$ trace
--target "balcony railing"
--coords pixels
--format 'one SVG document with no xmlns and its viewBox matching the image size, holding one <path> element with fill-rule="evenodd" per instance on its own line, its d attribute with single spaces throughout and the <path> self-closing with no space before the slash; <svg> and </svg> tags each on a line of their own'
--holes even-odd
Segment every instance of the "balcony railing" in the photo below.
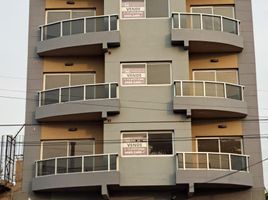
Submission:
<svg viewBox="0 0 268 200">
<path fill-rule="evenodd" d="M 175 29 L 193 29 L 206 30 L 217 31 L 226 32 L 238 35 L 240 35 L 240 29 L 239 31 L 240 21 L 238 20 L 219 15 L 206 14 L 200 13 L 172 13 L 172 28 Z"/>
<path fill-rule="evenodd" d="M 221 170 L 236 171 L 240 171 L 249 172 L 249 156 L 247 155 L 235 154 L 229 153 L 225 153 L 203 152 L 178 152 L 177 155 L 177 164 L 178 170 Z"/>
<path fill-rule="evenodd" d="M 96 100 L 101 99 L 113 99 L 118 98 L 118 83 L 105 83 L 101 84 L 93 84 L 81 85 L 57 88 L 38 92 L 39 98 L 39 106 L 54 104 L 71 102 L 80 101 Z"/>
<path fill-rule="evenodd" d="M 35 165 L 36 169 L 36 177 L 54 175 L 60 174 L 83 173 L 93 172 L 108 171 L 117 171 L 118 169 L 118 155 L 116 154 L 100 154 L 98 155 L 88 155 L 78 156 L 62 157 L 58 157 L 50 159 L 36 161 Z"/>
<path fill-rule="evenodd" d="M 175 95 L 176 97 L 180 96 L 185 97 L 208 97 L 223 98 L 244 101 L 244 93 L 243 95 L 244 86 L 229 83 L 221 82 L 206 81 L 190 80 L 180 80 L 174 82 L 174 89 Z"/>
<path fill-rule="evenodd" d="M 47 40 L 49 39 L 78 34 L 107 31 L 114 31 L 118 30 L 118 15 L 106 15 L 104 16 L 92 16 L 88 17 L 71 19 L 59 21 L 40 26 L 41 34 L 41 41 Z"/>
</svg>

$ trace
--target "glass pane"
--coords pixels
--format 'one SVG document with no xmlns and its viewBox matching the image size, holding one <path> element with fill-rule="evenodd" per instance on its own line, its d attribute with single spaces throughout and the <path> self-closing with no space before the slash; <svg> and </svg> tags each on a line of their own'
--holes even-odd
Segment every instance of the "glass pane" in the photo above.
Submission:
<svg viewBox="0 0 268 200">
<path fill-rule="evenodd" d="M 181 90 L 181 82 L 175 82 L 175 95 L 177 96 L 181 96 L 182 95 Z"/>
<path fill-rule="evenodd" d="M 231 160 L 232 170 L 245 171 L 247 171 L 247 157 L 243 156 L 231 155 Z"/>
<path fill-rule="evenodd" d="M 157 134 L 150 133 L 148 134 L 149 140 L 149 155 L 162 155 L 173 154 L 172 139 L 172 134 L 170 133 L 165 133 L 161 134 L 157 133 Z"/>
<path fill-rule="evenodd" d="M 232 33 L 234 34 L 238 34 L 237 25 L 237 21 L 225 18 L 223 18 L 223 31 L 226 32 Z"/>
<path fill-rule="evenodd" d="M 215 16 L 213 18 L 213 30 L 217 31 L 221 31 L 221 17 Z"/>
<path fill-rule="evenodd" d="M 53 22 L 60 21 L 68 19 L 70 19 L 70 11 L 47 11 L 47 23 L 51 23 Z"/>
<path fill-rule="evenodd" d="M 200 15 L 196 15 L 190 14 L 192 15 L 186 14 L 181 14 L 180 17 L 181 28 L 192 29 L 201 29 L 201 24 Z"/>
<path fill-rule="evenodd" d="M 213 6 L 213 11 L 215 15 L 220 15 L 231 18 L 235 18 L 234 13 L 234 7 L 232 6 L 227 7 L 227 6 L 222 7 L 220 6 L 215 6 L 214 8 Z"/>
<path fill-rule="evenodd" d="M 242 152 L 241 139 L 239 138 L 235 138 L 231 139 L 220 139 L 221 152 L 228 153 L 242 154 Z"/>
<path fill-rule="evenodd" d="M 229 155 L 215 154 L 209 154 L 209 168 L 212 169 L 229 169 Z"/>
<path fill-rule="evenodd" d="M 118 85 L 116 84 L 111 84 L 111 98 L 117 98 L 117 89 Z"/>
<path fill-rule="evenodd" d="M 95 82 L 95 74 L 91 73 L 93 74 L 71 74 L 71 86 L 79 85 L 90 84 L 94 84 Z"/>
<path fill-rule="evenodd" d="M 67 142 L 43 142 L 42 158 L 45 159 L 57 157 L 62 157 L 67 156 Z"/>
<path fill-rule="evenodd" d="M 205 85 L 206 96 L 211 97 L 224 97 L 225 93 L 224 95 L 224 84 L 222 83 L 214 83 L 206 82 Z"/>
<path fill-rule="evenodd" d="M 195 13 L 201 13 L 212 14 L 212 7 L 191 7 L 192 12 Z"/>
<path fill-rule="evenodd" d="M 188 169 L 202 169 L 207 168 L 207 158 L 206 154 L 192 153 L 186 153 L 185 156 L 185 168 Z"/>
<path fill-rule="evenodd" d="M 232 83 L 234 84 L 238 84 L 238 77 L 237 70 L 231 70 L 225 71 L 225 70 L 223 71 L 220 70 L 216 71 L 216 77 L 217 81 L 224 82 Z"/>
<path fill-rule="evenodd" d="M 146 0 L 146 17 L 149 18 L 164 17 L 168 17 L 169 15 L 169 1 L 165 0 Z"/>
<path fill-rule="evenodd" d="M 104 155 L 102 156 L 97 156 L 85 157 L 85 171 L 103 171 L 108 170 L 108 155 Z"/>
<path fill-rule="evenodd" d="M 78 157 L 73 158 L 60 158 L 56 160 L 58 160 L 57 164 L 57 173 L 73 173 L 82 172 L 82 158 L 80 157 Z"/>
<path fill-rule="evenodd" d="M 172 16 L 173 24 L 173 28 L 179 28 L 178 14 L 175 14 L 175 12 Z"/>
<path fill-rule="evenodd" d="M 147 68 L 147 83 L 150 84 L 170 84 L 170 64 L 168 63 L 148 63 Z"/>
<path fill-rule="evenodd" d="M 118 16 L 111 16 L 110 19 L 110 27 L 111 25 L 110 30 L 113 31 L 117 30 Z"/>
<path fill-rule="evenodd" d="M 55 160 L 53 159 L 54 160 L 38 161 L 37 164 L 37 176 L 42 176 L 55 174 Z"/>
<path fill-rule="evenodd" d="M 242 100 L 242 87 L 233 85 L 226 84 L 226 90 L 227 98 L 238 100 Z"/>
<path fill-rule="evenodd" d="M 183 85 L 183 96 L 204 96 L 204 89 L 203 84 L 202 82 L 198 83 L 200 82 L 184 82 Z"/>
<path fill-rule="evenodd" d="M 212 81 L 216 81 L 215 71 L 195 71 L 193 72 L 194 80 L 199 80 Z"/>
<path fill-rule="evenodd" d="M 46 91 L 42 92 L 41 101 L 41 105 L 47 105 L 52 104 L 59 103 L 59 91 L 57 88 L 56 90 Z"/>
<path fill-rule="evenodd" d="M 70 144 L 69 151 L 70 151 L 69 154 L 71 156 L 88 155 L 92 155 L 94 152 L 94 141 L 90 140 L 78 140 L 76 141 L 70 141 L 69 144 Z"/>
<path fill-rule="evenodd" d="M 219 150 L 218 139 L 199 139 L 197 140 L 198 144 L 198 152 L 219 152 Z"/>
<path fill-rule="evenodd" d="M 109 98 L 109 85 L 90 85 L 86 86 L 86 99 L 102 99 Z"/>
<path fill-rule="evenodd" d="M 213 17 L 207 15 L 203 15 L 202 19 L 203 21 L 203 29 L 208 30 L 214 30 L 214 25 L 213 24 L 214 22 Z"/>
<path fill-rule="evenodd" d="M 110 170 L 117 170 L 117 155 L 110 155 Z"/>
<path fill-rule="evenodd" d="M 99 17 L 95 18 L 87 18 L 86 21 L 86 32 L 94 32 L 109 31 L 109 26 L 108 22 L 109 18 L 107 17 Z"/>
<path fill-rule="evenodd" d="M 70 35 L 84 33 L 84 19 L 77 19 L 79 20 L 75 20 L 64 22 L 63 23 L 63 35 Z"/>
<path fill-rule="evenodd" d="M 84 86 L 80 86 L 82 87 L 73 87 L 69 88 L 70 92 L 70 101 L 75 101 L 84 100 Z"/>
<path fill-rule="evenodd" d="M 72 10 L 72 19 L 77 18 L 79 18 L 91 16 L 95 16 L 96 14 L 96 10 L 94 9 L 89 9 L 85 10 Z"/>
<path fill-rule="evenodd" d="M 178 167 L 179 169 L 183 169 L 184 168 L 183 163 L 183 154 L 182 153 L 178 153 L 177 157 L 178 155 Z"/>
<path fill-rule="evenodd" d="M 60 87 L 69 86 L 69 75 L 67 74 L 55 74 L 51 75 L 47 74 L 45 76 L 45 88 L 44 88 L 45 90 L 50 89 L 56 88 Z"/>
<path fill-rule="evenodd" d="M 70 89 L 68 88 L 62 88 L 61 91 L 61 102 L 69 102 L 70 100 Z"/>
<path fill-rule="evenodd" d="M 67 173 L 68 171 L 67 167 L 68 169 L 68 160 L 66 159 L 57 159 L 57 173 L 60 173 L 58 174 L 63 173 Z"/>
<path fill-rule="evenodd" d="M 44 40 L 60 37 L 61 35 L 61 23 L 56 23 L 54 24 L 49 25 L 45 26 L 44 25 L 43 34 L 43 38 Z"/>
</svg>

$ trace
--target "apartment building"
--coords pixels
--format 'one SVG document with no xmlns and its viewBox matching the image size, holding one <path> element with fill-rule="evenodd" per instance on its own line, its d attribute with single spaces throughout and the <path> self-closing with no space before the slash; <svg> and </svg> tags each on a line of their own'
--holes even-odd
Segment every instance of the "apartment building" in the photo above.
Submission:
<svg viewBox="0 0 268 200">
<path fill-rule="evenodd" d="M 122 200 L 172 200 L 181 199 L 208 200 L 214 199 L 221 200 L 264 200 L 264 190 L 262 170 L 261 153 L 259 134 L 256 80 L 251 4 L 251 0 L 30 0 L 30 15 L 26 123 L 33 125 L 26 128 L 24 153 L 23 189 L 18 199 L 33 200 L 97 200 L 101 199 Z"/>
</svg>

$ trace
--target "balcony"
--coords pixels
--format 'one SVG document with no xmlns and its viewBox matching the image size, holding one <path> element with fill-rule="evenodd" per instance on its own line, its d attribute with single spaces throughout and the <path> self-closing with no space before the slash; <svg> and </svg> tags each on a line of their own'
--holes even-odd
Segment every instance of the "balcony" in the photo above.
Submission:
<svg viewBox="0 0 268 200">
<path fill-rule="evenodd" d="M 172 28 L 171 39 L 173 45 L 181 45 L 192 53 L 207 53 L 212 52 L 216 53 L 223 52 L 241 52 L 243 48 L 243 39 L 240 35 L 240 21 L 235 19 L 230 18 L 218 15 L 205 14 L 199 13 L 172 13 Z"/>
<path fill-rule="evenodd" d="M 35 176 L 32 183 L 32 190 L 34 191 L 55 190 L 72 188 L 76 188 L 81 189 L 87 187 L 99 186 L 108 185 L 119 185 L 118 158 L 118 154 L 101 154 L 99 155 L 86 155 L 80 156 L 62 157 L 58 157 L 50 159 L 36 161 L 35 165 L 36 169 Z"/>
<path fill-rule="evenodd" d="M 187 117 L 198 118 L 235 118 L 233 117 L 241 118 L 247 116 L 247 104 L 244 100 L 244 86 L 229 83 L 221 82 L 203 81 L 181 80 L 174 82 L 174 93 L 173 108 L 174 112 L 186 112 Z"/>
<path fill-rule="evenodd" d="M 98 16 L 72 19 L 55 22 L 48 24 L 40 26 L 41 40 L 37 46 L 37 53 L 41 56 L 51 56 L 84 55 L 101 55 L 106 51 L 108 47 L 115 47 L 120 46 L 120 35 L 119 30 L 118 15 L 107 15 L 105 16 Z"/>
<path fill-rule="evenodd" d="M 106 118 L 108 114 L 115 114 L 119 113 L 120 107 L 119 103 L 118 84 L 116 83 L 105 83 L 101 84 L 93 84 L 81 85 L 66 87 L 62 87 L 38 92 L 39 100 L 39 105 L 36 110 L 35 116 L 36 120 L 41 121 L 53 121 L 76 120 L 74 119 L 83 120 L 98 120 L 104 118 Z"/>
<path fill-rule="evenodd" d="M 252 187 L 253 182 L 252 177 L 249 171 L 249 156 L 245 155 L 237 154 L 225 153 L 203 152 L 178 152 L 177 155 L 177 163 L 176 184 L 187 184 L 197 186 L 204 188 L 208 187 L 227 188 L 243 188 Z"/>
</svg>

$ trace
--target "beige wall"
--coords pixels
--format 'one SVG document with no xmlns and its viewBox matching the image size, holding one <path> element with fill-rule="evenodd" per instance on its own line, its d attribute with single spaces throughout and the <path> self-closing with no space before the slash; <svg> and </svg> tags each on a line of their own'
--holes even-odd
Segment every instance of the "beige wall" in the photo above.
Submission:
<svg viewBox="0 0 268 200">
<path fill-rule="evenodd" d="M 103 83 L 104 81 L 104 58 L 101 56 L 96 56 L 92 57 L 46 57 L 44 60 L 43 72 L 46 73 L 58 73 L 83 72 L 96 72 L 96 82 L 99 83 Z M 73 63 L 73 66 L 65 66 L 65 63 Z"/>
<path fill-rule="evenodd" d="M 190 55 L 189 61 L 190 71 L 189 75 L 190 75 L 189 79 L 192 79 L 192 71 L 198 69 L 237 69 L 238 67 L 238 59 L 237 54 L 230 54 L 224 53 L 226 54 L 194 54 Z M 211 59 L 218 59 L 219 62 L 211 62 Z"/>
<path fill-rule="evenodd" d="M 234 136 L 241 136 L 243 135 L 242 130 L 242 125 L 241 121 L 237 120 L 238 121 L 230 121 L 218 120 L 220 121 L 213 122 L 209 121 L 199 122 L 192 122 L 192 136 L 193 138 L 200 137 L 215 137 Z M 193 151 L 196 151 L 196 141 L 193 140 Z M 226 125 L 226 128 L 218 128 L 218 125 Z"/>
<path fill-rule="evenodd" d="M 235 4 L 234 1 L 235 0 L 216 0 L 218 1 L 214 0 L 187 0 L 187 5 L 186 3 L 187 9 L 187 11 L 190 12 L 190 8 L 191 6 L 195 6 L 202 5 L 202 6 L 209 5 L 228 5 L 233 4 L 231 5 Z"/>
<path fill-rule="evenodd" d="M 91 122 L 73 123 L 75 122 L 70 123 L 66 123 L 62 122 L 63 123 L 54 123 L 56 124 L 51 123 L 48 125 L 43 125 L 41 128 L 41 141 L 48 140 L 61 140 L 82 139 L 95 139 L 96 148 L 95 149 L 96 154 L 104 153 L 103 152 L 103 145 L 101 141 L 103 140 L 103 123 L 101 122 Z M 77 128 L 77 131 L 72 131 L 74 132 L 67 130 L 70 128 Z"/>
<path fill-rule="evenodd" d="M 66 1 L 68 0 L 46 0 L 46 9 L 77 9 L 96 8 L 96 15 L 103 15 L 104 9 L 104 4 L 103 0 L 75 0 L 75 4 L 67 4 Z"/>
</svg>

